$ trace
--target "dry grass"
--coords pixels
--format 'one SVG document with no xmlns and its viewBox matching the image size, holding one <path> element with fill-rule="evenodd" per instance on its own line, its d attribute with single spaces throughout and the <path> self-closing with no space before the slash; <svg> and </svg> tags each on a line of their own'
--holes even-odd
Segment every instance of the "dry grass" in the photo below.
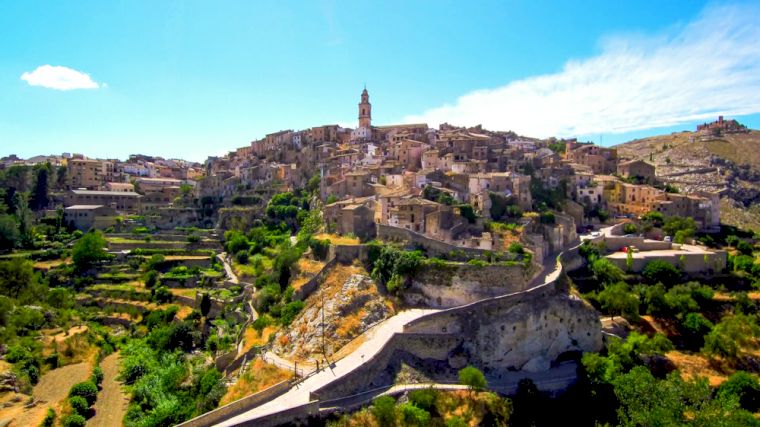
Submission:
<svg viewBox="0 0 760 427">
<path fill-rule="evenodd" d="M 87 334 L 88 326 L 75 326 L 69 330 L 68 336 L 62 332 L 52 336 L 48 336 L 43 339 L 44 345 L 42 353 L 45 357 L 57 352 L 59 359 L 59 366 L 65 366 L 85 362 L 92 364 L 96 361 L 99 349 L 90 342 Z"/>
<path fill-rule="evenodd" d="M 289 379 L 292 375 L 290 372 L 267 363 L 257 357 L 249 366 L 246 371 L 238 380 L 235 384 L 228 388 L 227 392 L 221 399 L 219 406 L 222 406 L 242 398 L 270 387 L 282 381 Z"/>
<path fill-rule="evenodd" d="M 263 330 L 261 334 L 252 327 L 250 326 L 244 331 L 244 343 L 243 347 L 242 352 L 248 351 L 250 349 L 255 346 L 260 346 L 268 343 L 270 336 L 274 335 L 279 330 L 273 326 L 268 326 Z"/>
<path fill-rule="evenodd" d="M 732 301 L 735 299 L 735 295 L 719 292 L 715 292 L 713 298 L 714 300 L 721 301 Z M 755 301 L 760 300 L 760 292 L 754 291 L 752 292 L 748 292 L 747 294 L 750 299 Z"/>
<path fill-rule="evenodd" d="M 209 259 L 209 256 L 205 255 L 168 255 L 166 256 L 165 257 L 165 261 L 171 261 L 192 260 L 202 260 Z"/>
<path fill-rule="evenodd" d="M 309 282 L 310 278 L 301 276 L 291 281 L 290 286 L 296 291 L 300 290 L 307 282 Z"/>
<path fill-rule="evenodd" d="M 64 264 L 69 264 L 71 260 L 69 257 L 65 259 L 57 259 L 45 261 L 38 261 L 33 264 L 35 269 L 48 270 L 52 268 L 57 267 Z"/>
<path fill-rule="evenodd" d="M 337 327 L 336 332 L 340 338 L 347 338 L 352 337 L 358 334 L 360 330 L 361 324 L 361 320 L 366 314 L 365 310 L 361 309 L 355 313 L 345 316 L 339 326 Z"/>
<path fill-rule="evenodd" d="M 305 258 L 301 257 L 296 264 L 299 272 L 309 274 L 315 275 L 321 271 L 325 264 L 325 263 L 318 261 Z"/>
<path fill-rule="evenodd" d="M 329 240 L 332 244 L 337 245 L 356 245 L 360 243 L 358 238 L 339 235 L 324 233 L 313 236 L 317 239 L 324 240 Z"/>
<path fill-rule="evenodd" d="M 697 377 L 705 377 L 709 380 L 710 385 L 714 387 L 719 385 L 728 378 L 727 373 L 716 370 L 706 358 L 698 354 L 689 354 L 679 351 L 670 351 L 665 355 L 669 360 L 674 363 L 684 379 L 691 379 Z"/>
<path fill-rule="evenodd" d="M 187 319 L 186 318 L 192 313 L 193 309 L 190 307 L 182 305 L 180 305 L 179 308 L 178 312 L 176 313 L 176 317 L 181 320 Z"/>
<path fill-rule="evenodd" d="M 195 298 L 197 293 L 197 289 L 193 288 L 169 288 L 169 291 L 174 295 L 183 296 L 193 298 Z"/>
</svg>

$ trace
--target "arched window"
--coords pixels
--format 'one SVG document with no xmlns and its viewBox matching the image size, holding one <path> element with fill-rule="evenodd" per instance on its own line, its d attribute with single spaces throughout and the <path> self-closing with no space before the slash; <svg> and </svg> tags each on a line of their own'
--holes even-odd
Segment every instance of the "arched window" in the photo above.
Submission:
<svg viewBox="0 0 760 427">
<path fill-rule="evenodd" d="M 365 110 L 366 109 L 362 108 L 361 113 L 363 115 L 365 115 Z"/>
</svg>

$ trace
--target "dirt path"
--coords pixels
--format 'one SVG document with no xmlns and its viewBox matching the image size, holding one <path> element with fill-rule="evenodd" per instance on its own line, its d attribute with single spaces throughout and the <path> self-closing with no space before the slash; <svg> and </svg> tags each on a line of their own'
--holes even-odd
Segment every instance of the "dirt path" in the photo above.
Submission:
<svg viewBox="0 0 760 427">
<path fill-rule="evenodd" d="M 80 363 L 52 370 L 42 376 L 38 384 L 34 387 L 33 392 L 35 399 L 41 402 L 34 407 L 26 410 L 17 417 L 11 424 L 11 426 L 38 426 L 42 421 L 48 407 L 55 406 L 67 397 L 68 392 L 73 385 L 79 382 L 85 381 L 90 376 L 91 368 L 89 364 L 85 363 Z"/>
<path fill-rule="evenodd" d="M 99 392 L 97 400 L 93 407 L 95 414 L 87 423 L 87 427 L 105 427 L 120 426 L 126 410 L 127 404 L 127 396 L 122 392 L 121 383 L 116 380 L 118 374 L 119 364 L 119 353 L 113 353 L 102 360 L 101 365 L 104 374 L 104 378 L 101 391 Z"/>
</svg>

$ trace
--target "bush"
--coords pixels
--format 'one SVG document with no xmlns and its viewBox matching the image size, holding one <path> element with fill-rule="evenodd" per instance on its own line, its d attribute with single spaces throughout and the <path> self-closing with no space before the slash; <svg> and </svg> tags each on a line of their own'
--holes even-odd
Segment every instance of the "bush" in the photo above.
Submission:
<svg viewBox="0 0 760 427">
<path fill-rule="evenodd" d="M 591 268 L 595 278 L 602 284 L 609 284 L 621 282 L 625 279 L 625 275 L 623 271 L 606 258 L 601 258 L 593 261 Z"/>
<path fill-rule="evenodd" d="M 760 409 L 760 385 L 754 376 L 744 371 L 739 371 L 728 377 L 730 378 L 719 386 L 718 391 L 718 396 L 725 398 L 735 396 L 739 401 L 742 408 L 754 413 Z"/>
<path fill-rule="evenodd" d="M 508 247 L 508 252 L 516 254 L 522 254 L 524 253 L 524 249 L 522 245 L 521 244 L 517 242 L 512 242 Z"/>
<path fill-rule="evenodd" d="M 750 255 L 750 257 L 753 253 L 754 249 L 753 245 L 745 241 L 739 241 L 736 247 L 736 248 L 741 254 L 746 255 Z"/>
<path fill-rule="evenodd" d="M 633 234 L 638 232 L 638 229 L 636 225 L 632 223 L 626 223 L 623 228 L 623 232 L 626 234 Z"/>
<path fill-rule="evenodd" d="M 431 388 L 425 389 L 414 390 L 410 392 L 408 396 L 410 402 L 416 406 L 429 412 L 433 412 L 435 409 L 435 404 L 437 395 L 437 391 Z"/>
<path fill-rule="evenodd" d="M 281 314 L 280 321 L 282 325 L 286 326 L 290 325 L 297 315 L 303 309 L 304 305 L 304 301 L 293 301 L 286 304 L 282 309 Z"/>
<path fill-rule="evenodd" d="M 370 410 L 381 426 L 388 426 L 395 425 L 396 415 L 395 400 L 389 396 L 382 396 L 375 399 Z"/>
<path fill-rule="evenodd" d="M 677 282 L 681 275 L 681 274 L 678 268 L 662 260 L 655 260 L 647 263 L 641 275 L 650 283 L 654 283 L 661 282 L 667 287 L 673 286 Z"/>
<path fill-rule="evenodd" d="M 52 408 L 48 408 L 46 412 L 46 415 L 41 424 L 41 427 L 53 427 L 55 423 L 56 414 L 54 410 Z"/>
<path fill-rule="evenodd" d="M 82 415 L 76 414 L 71 414 L 62 418 L 62 423 L 63 427 L 85 427 L 86 423 L 86 419 Z"/>
<path fill-rule="evenodd" d="M 409 426 L 428 426 L 431 418 L 430 413 L 410 403 L 405 403 L 399 406 L 404 425 Z"/>
<path fill-rule="evenodd" d="M 459 371 L 458 375 L 460 383 L 468 386 L 472 389 L 478 390 L 483 389 L 487 386 L 487 383 L 485 377 L 481 371 L 476 368 L 472 366 L 467 366 Z"/>
<path fill-rule="evenodd" d="M 103 370 L 100 366 L 96 366 L 93 370 L 91 381 L 97 385 L 99 389 L 101 387 L 104 376 Z"/>
<path fill-rule="evenodd" d="M 92 406 L 95 402 L 97 398 L 98 390 L 97 386 L 91 381 L 86 381 L 75 384 L 70 390 L 69 393 L 69 397 L 73 397 L 78 396 L 82 397 L 88 402 L 88 406 Z"/>
<path fill-rule="evenodd" d="M 159 282 L 159 274 L 156 270 L 151 270 L 146 273 L 144 280 L 144 283 L 146 288 L 151 289 L 155 287 Z"/>
<path fill-rule="evenodd" d="M 249 260 L 249 255 L 248 250 L 244 249 L 239 251 L 238 251 L 235 256 L 238 263 L 243 264 L 247 264 Z"/>
<path fill-rule="evenodd" d="M 69 403 L 73 410 L 75 414 L 78 414 L 84 417 L 87 417 L 90 407 L 87 401 L 84 397 L 78 396 L 74 396 L 69 398 Z"/>
<path fill-rule="evenodd" d="M 692 346 L 698 348 L 704 345 L 704 339 L 705 335 L 710 333 L 714 325 L 700 313 L 688 313 L 681 323 L 681 330 L 683 331 L 683 335 L 689 340 Z"/>
<path fill-rule="evenodd" d="M 319 260 L 325 260 L 328 254 L 330 245 L 330 241 L 326 239 L 321 240 L 312 238 L 309 242 L 309 246 L 312 250 L 313 257 Z"/>
</svg>

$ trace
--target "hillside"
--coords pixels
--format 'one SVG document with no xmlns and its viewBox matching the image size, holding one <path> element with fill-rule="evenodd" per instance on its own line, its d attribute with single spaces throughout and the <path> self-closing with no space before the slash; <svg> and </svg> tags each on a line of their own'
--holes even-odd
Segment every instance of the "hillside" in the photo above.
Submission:
<svg viewBox="0 0 760 427">
<path fill-rule="evenodd" d="M 722 210 L 722 222 L 729 224 L 760 231 L 760 209 L 752 206 L 760 203 L 760 131 L 753 130 L 748 133 L 729 133 L 718 136 L 708 136 L 693 132 L 680 132 L 634 140 L 616 146 L 619 156 L 624 159 L 641 159 L 656 164 L 658 177 L 665 182 L 673 184 L 683 192 L 708 191 L 723 191 Z"/>
</svg>

